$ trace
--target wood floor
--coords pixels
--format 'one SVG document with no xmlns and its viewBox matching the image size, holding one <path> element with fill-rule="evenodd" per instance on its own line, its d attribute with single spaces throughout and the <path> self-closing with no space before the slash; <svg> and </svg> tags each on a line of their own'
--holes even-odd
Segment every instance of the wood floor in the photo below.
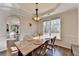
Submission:
<svg viewBox="0 0 79 59">
<path fill-rule="evenodd" d="M 54 51 L 49 49 L 47 53 L 46 52 L 46 56 L 72 56 L 71 50 L 63 47 L 57 46 L 56 45 Z"/>
<path fill-rule="evenodd" d="M 54 53 L 53 50 L 48 49 L 47 54 L 46 52 L 46 56 L 72 56 L 71 50 L 69 49 L 58 46 L 55 46 Z M 0 52 L 0 56 L 7 56 L 6 53 L 6 51 L 2 52 Z"/>
</svg>

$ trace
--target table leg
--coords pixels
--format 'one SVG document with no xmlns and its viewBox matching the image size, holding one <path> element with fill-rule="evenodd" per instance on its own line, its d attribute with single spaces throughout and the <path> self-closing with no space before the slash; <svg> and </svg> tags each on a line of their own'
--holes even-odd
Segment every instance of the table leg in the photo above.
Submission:
<svg viewBox="0 0 79 59">
<path fill-rule="evenodd" d="M 23 55 L 19 50 L 18 52 L 18 56 L 23 56 Z"/>
</svg>

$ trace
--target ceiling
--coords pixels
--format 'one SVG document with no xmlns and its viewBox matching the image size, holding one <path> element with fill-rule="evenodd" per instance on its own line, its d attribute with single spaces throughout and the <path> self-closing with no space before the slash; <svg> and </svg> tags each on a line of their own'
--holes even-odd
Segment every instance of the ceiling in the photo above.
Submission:
<svg viewBox="0 0 79 59">
<path fill-rule="evenodd" d="M 66 3 L 61 3 L 63 4 L 55 3 L 39 3 L 38 6 L 39 11 L 38 9 L 39 15 L 41 15 L 41 17 L 46 17 L 54 14 L 61 13 L 66 11 L 77 7 L 79 5 L 75 3 L 68 3 L 70 4 Z M 26 15 L 30 15 L 31 18 L 35 13 L 35 9 L 36 7 L 35 3 L 17 3 L 13 4 L 9 3 L 11 4 L 7 3 L 6 4 L 4 3 L 0 3 L 0 10 L 6 11 L 9 12 L 13 12 L 11 11 L 16 12 L 18 12 L 19 11 L 25 13 Z M 16 10 L 17 10 L 18 11 L 16 11 Z"/>
<path fill-rule="evenodd" d="M 45 3 L 47 4 L 43 3 L 39 3 L 38 6 L 39 13 L 43 13 L 49 10 L 54 8 L 57 4 Z M 31 4 L 29 3 L 25 4 L 19 4 L 20 8 L 21 6 L 23 10 L 27 10 L 29 13 L 34 14 L 35 14 L 36 4 L 32 3 Z"/>
</svg>

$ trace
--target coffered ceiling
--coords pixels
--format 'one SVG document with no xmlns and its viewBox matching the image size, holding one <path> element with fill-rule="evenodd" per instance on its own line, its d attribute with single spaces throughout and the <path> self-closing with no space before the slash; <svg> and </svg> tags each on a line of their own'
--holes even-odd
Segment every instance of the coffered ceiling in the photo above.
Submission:
<svg viewBox="0 0 79 59">
<path fill-rule="evenodd" d="M 48 3 L 44 4 L 46 3 L 40 3 L 38 4 L 38 8 L 39 12 L 38 10 L 39 13 L 43 13 L 49 10 L 54 8 L 54 6 L 55 8 L 57 4 Z M 19 5 L 22 9 L 26 11 L 26 9 L 29 13 L 34 14 L 35 14 L 36 4 L 34 3 L 35 4 L 31 3 L 33 4 L 28 3 L 26 4 L 19 4 Z"/>
<path fill-rule="evenodd" d="M 75 8 L 79 5 L 78 4 L 72 3 L 71 4 L 65 3 L 61 4 L 57 3 L 39 3 L 38 6 L 39 11 L 38 9 L 38 11 L 40 16 L 42 17 L 46 17 L 54 14 L 61 13 L 68 10 Z M 36 6 L 35 3 L 19 3 L 11 4 L 5 3 L 7 4 L 3 3 L 5 4 L 1 3 L 0 4 L 0 10 L 8 12 L 14 12 L 19 13 L 19 14 L 23 13 L 30 16 L 31 17 L 35 14 L 35 10 Z M 20 13 L 20 12 L 21 12 L 22 13 Z"/>
</svg>

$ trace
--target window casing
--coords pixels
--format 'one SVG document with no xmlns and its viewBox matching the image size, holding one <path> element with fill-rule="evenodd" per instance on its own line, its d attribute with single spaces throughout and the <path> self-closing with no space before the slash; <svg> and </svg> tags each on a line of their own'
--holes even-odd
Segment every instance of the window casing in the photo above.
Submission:
<svg viewBox="0 0 79 59">
<path fill-rule="evenodd" d="M 59 16 L 58 18 L 54 18 L 50 20 L 46 21 L 43 22 L 43 35 L 52 35 L 50 36 L 55 35 L 56 35 L 56 39 L 61 40 L 61 18 Z"/>
</svg>

